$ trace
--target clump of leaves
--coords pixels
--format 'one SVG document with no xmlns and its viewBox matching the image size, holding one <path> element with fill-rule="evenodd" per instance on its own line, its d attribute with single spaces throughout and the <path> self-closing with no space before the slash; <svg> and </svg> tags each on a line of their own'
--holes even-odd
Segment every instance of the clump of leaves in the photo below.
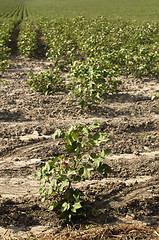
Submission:
<svg viewBox="0 0 159 240">
<path fill-rule="evenodd" d="M 10 67 L 10 61 L 6 60 L 2 60 L 1 62 L 0 60 L 0 71 L 4 72 L 4 71 Z"/>
<path fill-rule="evenodd" d="M 111 149 L 105 149 L 101 152 L 93 151 L 94 146 L 99 146 L 101 142 L 110 140 L 104 135 L 106 134 L 93 131 L 93 129 L 98 128 L 100 123 L 96 122 L 92 124 L 87 126 L 81 124 L 72 126 L 67 130 L 62 129 L 58 129 L 53 135 L 53 139 L 58 138 L 62 138 L 65 145 L 65 153 L 57 157 L 54 157 L 49 161 L 41 166 L 41 170 L 36 175 L 36 177 L 40 177 L 40 184 L 44 186 L 40 189 L 40 193 L 42 196 L 42 201 L 45 201 L 50 195 L 53 197 L 53 201 L 50 202 L 49 210 L 57 210 L 60 219 L 65 219 L 69 222 L 73 216 L 86 216 L 86 212 L 83 203 L 83 199 L 84 193 L 80 189 L 76 188 L 74 183 L 81 181 L 83 179 L 89 179 L 91 175 L 91 171 L 97 170 L 103 177 L 107 177 L 107 174 L 112 172 L 111 167 L 107 165 L 104 161 L 106 157 L 109 153 Z"/>
<path fill-rule="evenodd" d="M 54 70 L 45 72 L 40 72 L 40 74 L 36 76 L 32 73 L 34 72 L 30 72 L 30 79 L 31 80 L 27 81 L 28 86 L 29 85 L 36 91 L 41 92 L 41 93 L 46 95 L 53 94 L 57 91 L 64 89 L 64 83 L 60 75 L 60 73 L 59 69 L 55 68 Z"/>
<path fill-rule="evenodd" d="M 2 24 L 0 24 L 0 71 L 5 71 L 10 65 L 10 61 L 8 59 L 11 53 L 11 48 L 9 48 L 9 44 L 11 40 L 11 35 L 15 27 L 17 22 L 12 20 L 4 20 L 6 21 Z"/>
<path fill-rule="evenodd" d="M 26 21 L 22 21 L 22 23 L 20 25 L 20 33 L 18 39 L 18 48 L 21 54 L 26 57 L 31 57 L 35 56 L 36 53 L 38 48 L 38 34 L 36 29 L 36 25 L 35 27 L 33 23 L 34 22 L 28 21 L 28 18 Z"/>
<path fill-rule="evenodd" d="M 71 95 L 76 97 L 78 102 L 82 109 L 88 107 L 92 106 L 92 104 L 98 104 L 104 101 L 104 100 L 103 96 L 110 93 L 117 93 L 118 91 L 118 86 L 122 83 L 121 81 L 116 79 L 116 77 L 118 74 L 118 66 L 116 66 L 112 67 L 110 63 L 105 61 L 101 58 L 89 58 L 85 61 L 75 61 L 71 69 L 71 73 L 67 76 L 73 78 L 73 80 L 69 86 L 70 90 L 71 89 L 70 93 Z"/>
</svg>

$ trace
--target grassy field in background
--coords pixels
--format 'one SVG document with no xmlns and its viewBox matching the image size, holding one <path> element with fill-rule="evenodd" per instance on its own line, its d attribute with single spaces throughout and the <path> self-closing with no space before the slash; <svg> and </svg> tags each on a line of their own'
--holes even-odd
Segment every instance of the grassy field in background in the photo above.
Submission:
<svg viewBox="0 0 159 240">
<path fill-rule="evenodd" d="M 104 16 L 110 18 L 122 18 L 128 20 L 133 19 L 131 20 L 149 21 L 151 20 L 155 22 L 159 20 L 159 0 L 57 0 L 15 0 L 0 0 L 0 14 L 4 13 L 18 6 L 25 5 L 27 9 L 31 12 L 33 16 L 38 17 L 36 16 L 59 17 L 75 17 L 80 16 L 91 17 Z"/>
<path fill-rule="evenodd" d="M 18 6 L 24 5 L 25 4 L 25 0 L 0 0 L 0 14 L 2 14 L 8 12 L 13 9 L 17 7 Z"/>
<path fill-rule="evenodd" d="M 26 0 L 26 6 L 31 10 L 33 15 L 38 16 L 62 17 L 75 17 L 80 15 L 88 17 L 95 17 L 101 15 L 109 18 L 113 18 L 120 17 L 124 19 L 129 19 L 145 21 L 150 20 L 154 21 L 158 21 L 159 17 L 159 0 L 57 0 Z"/>
</svg>

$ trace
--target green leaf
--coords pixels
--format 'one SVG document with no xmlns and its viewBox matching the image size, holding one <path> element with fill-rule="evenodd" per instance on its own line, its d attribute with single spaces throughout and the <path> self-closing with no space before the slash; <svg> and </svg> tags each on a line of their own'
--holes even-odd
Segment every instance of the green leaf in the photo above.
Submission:
<svg viewBox="0 0 159 240">
<path fill-rule="evenodd" d="M 53 140 L 54 138 L 54 141 L 57 136 L 58 138 L 61 137 L 61 136 L 63 132 L 61 129 L 57 129 L 53 135 L 52 136 Z"/>
<path fill-rule="evenodd" d="M 51 211 L 55 209 L 57 206 L 58 208 L 59 203 L 60 202 L 56 201 L 51 205 L 50 206 L 48 210 Z"/>
<path fill-rule="evenodd" d="M 52 211 L 54 208 L 54 206 L 52 204 L 48 209 L 48 211 Z"/>
<path fill-rule="evenodd" d="M 110 149 L 106 149 L 104 150 L 100 153 L 100 155 L 103 159 L 104 158 L 108 156 L 108 154 L 112 151 Z"/>
<path fill-rule="evenodd" d="M 96 140 L 100 138 L 100 134 L 99 133 L 95 133 L 93 136 L 93 139 Z"/>
<path fill-rule="evenodd" d="M 34 75 L 33 72 L 29 72 L 29 76 L 33 77 L 32 76 Z"/>
<path fill-rule="evenodd" d="M 72 144 L 74 141 L 70 135 L 66 135 L 65 137 L 65 141 L 67 144 L 72 145 Z"/>
<path fill-rule="evenodd" d="M 86 101 L 82 100 L 84 101 L 80 101 L 80 103 L 78 104 L 80 104 L 82 109 L 84 109 L 86 106 Z"/>
<path fill-rule="evenodd" d="M 74 142 L 77 138 L 78 138 L 76 133 L 75 132 L 75 131 L 71 133 L 71 136 Z"/>
<path fill-rule="evenodd" d="M 67 176 L 68 177 L 72 175 L 76 175 L 77 174 L 75 170 L 74 169 L 70 169 L 69 171 L 68 169 Z"/>
<path fill-rule="evenodd" d="M 39 176 L 41 175 L 40 172 L 36 172 L 34 175 L 35 178 L 41 177 Z"/>
<path fill-rule="evenodd" d="M 43 177 L 40 181 L 41 186 L 42 185 L 45 185 L 46 183 L 46 179 L 44 178 Z"/>
<path fill-rule="evenodd" d="M 80 202 L 81 202 L 80 199 L 79 201 L 73 204 L 71 208 L 71 211 L 75 213 L 76 213 L 76 210 L 82 208 L 82 206 Z"/>
<path fill-rule="evenodd" d="M 62 181 L 60 186 L 59 189 L 60 192 L 63 192 L 64 188 L 68 186 L 69 186 L 69 182 L 67 178 L 66 180 Z"/>
<path fill-rule="evenodd" d="M 42 188 L 41 189 L 40 187 L 39 192 L 41 196 L 46 190 L 46 188 L 44 187 Z"/>
<path fill-rule="evenodd" d="M 46 196 L 44 196 L 43 198 L 42 196 L 41 202 L 44 202 L 46 200 Z"/>
<path fill-rule="evenodd" d="M 95 160 L 94 158 L 94 165 L 97 170 L 102 162 L 103 164 L 103 158 L 99 157 L 98 156 Z"/>
<path fill-rule="evenodd" d="M 97 146 L 99 146 L 101 142 L 105 142 L 103 141 L 107 142 L 111 140 L 105 136 L 106 135 L 102 133 L 98 133 L 94 135 L 94 141 Z"/>
<path fill-rule="evenodd" d="M 50 165 L 53 165 L 51 166 L 55 165 L 55 164 L 59 159 L 63 157 L 63 155 L 60 156 L 52 158 L 51 162 L 50 160 Z"/>
<path fill-rule="evenodd" d="M 65 147 L 67 151 L 68 155 L 69 154 L 74 152 L 74 147 L 71 145 L 65 143 Z"/>
<path fill-rule="evenodd" d="M 51 186 L 54 188 L 56 188 L 57 184 L 57 179 L 53 178 L 50 183 L 50 187 Z"/>
<path fill-rule="evenodd" d="M 50 188 L 47 193 L 49 195 L 50 195 L 54 192 L 52 188 Z"/>
<path fill-rule="evenodd" d="M 104 163 L 101 163 L 97 170 L 100 172 L 98 173 L 100 173 L 105 177 L 107 177 L 108 172 L 109 173 L 113 173 L 112 169 L 111 168 L 111 167 Z"/>
<path fill-rule="evenodd" d="M 83 174 L 83 176 L 88 179 L 90 178 L 90 173 L 93 169 L 94 168 L 90 165 L 85 163 L 83 164 L 84 166 L 83 171 L 84 169 Z"/>
<path fill-rule="evenodd" d="M 99 127 L 100 122 L 95 122 L 91 125 L 94 129 L 95 128 Z"/>
<path fill-rule="evenodd" d="M 62 204 L 61 211 L 63 212 L 68 211 L 70 208 L 70 203 L 65 202 Z"/>
</svg>

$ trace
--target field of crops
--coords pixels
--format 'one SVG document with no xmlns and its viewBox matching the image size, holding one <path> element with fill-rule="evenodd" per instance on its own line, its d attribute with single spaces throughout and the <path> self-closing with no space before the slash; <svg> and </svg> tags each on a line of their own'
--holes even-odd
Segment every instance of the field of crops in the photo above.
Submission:
<svg viewBox="0 0 159 240">
<path fill-rule="evenodd" d="M 75 1 L 71 0 L 45 0 L 0 0 L 0 124 L 0 239 L 7 239 L 119 239 L 158 239 L 159 233 L 159 174 L 159 26 L 159 2 L 146 0 L 111 0 L 84 0 Z M 38 180 L 33 176 L 37 171 L 41 171 L 37 174 Z"/>
<path fill-rule="evenodd" d="M 132 20 L 153 21 L 158 21 L 159 15 L 158 8 L 159 10 L 159 4 L 158 0 L 132 0 L 134 1 L 128 0 L 119 0 L 121 1 L 115 0 L 78 0 L 80 1 L 72 0 L 58 0 L 60 1 L 52 0 L 20 0 L 1 0 L 0 3 L 1 7 L 0 12 L 6 16 L 10 13 L 15 11 L 19 7 L 26 6 L 27 10 L 29 10 L 30 14 L 34 15 L 34 17 L 44 16 L 55 17 L 57 18 L 62 17 L 71 17 L 84 16 L 91 17 L 104 16 L 109 18 L 120 17 L 126 19 Z"/>
</svg>

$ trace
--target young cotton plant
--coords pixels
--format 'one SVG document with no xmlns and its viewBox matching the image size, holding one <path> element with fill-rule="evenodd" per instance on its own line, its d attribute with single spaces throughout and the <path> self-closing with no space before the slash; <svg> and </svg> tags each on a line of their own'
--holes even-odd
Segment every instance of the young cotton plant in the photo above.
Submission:
<svg viewBox="0 0 159 240">
<path fill-rule="evenodd" d="M 76 188 L 74 183 L 78 182 L 84 179 L 89 179 L 91 175 L 91 171 L 95 170 L 99 172 L 103 177 L 107 177 L 107 174 L 112 172 L 111 168 L 106 164 L 105 165 L 104 160 L 110 151 L 109 149 L 106 149 L 101 152 L 94 152 L 93 149 L 96 146 L 100 146 L 100 143 L 110 141 L 105 135 L 106 134 L 93 131 L 93 129 L 99 127 L 99 123 L 96 122 L 92 124 L 87 126 L 81 124 L 72 126 L 67 130 L 62 129 L 58 129 L 53 135 L 53 139 L 62 138 L 65 146 L 65 153 L 57 157 L 54 157 L 49 161 L 41 166 L 41 170 L 36 175 L 36 177 L 40 177 L 40 184 L 43 185 L 40 189 L 40 194 L 43 196 L 41 201 L 45 201 L 50 195 L 52 196 L 50 205 L 48 210 L 57 210 L 60 219 L 64 218 L 69 222 L 73 216 L 86 216 L 86 210 L 83 204 L 83 199 L 84 193 L 80 189 Z"/>
<path fill-rule="evenodd" d="M 58 68 L 56 68 L 54 69 L 46 72 L 44 71 L 40 72 L 36 77 L 33 73 L 34 72 L 31 72 L 29 73 L 30 79 L 27 83 L 30 87 L 36 91 L 41 93 L 45 95 L 52 95 L 56 93 L 56 92 L 64 89 L 65 88 L 64 83 L 60 74 L 60 72 Z"/>
<path fill-rule="evenodd" d="M 110 62 L 103 61 L 105 60 L 101 58 L 89 58 L 85 61 L 75 61 L 71 69 L 71 73 L 67 75 L 69 76 L 67 77 L 73 78 L 73 79 L 68 88 L 71 88 L 70 95 L 75 97 L 79 103 L 82 109 L 89 107 L 91 107 L 93 104 L 96 105 L 101 103 L 105 101 L 103 97 L 105 94 L 114 93 L 118 92 L 118 86 L 123 83 L 115 78 L 119 75 L 118 66 L 111 66 Z"/>
</svg>

